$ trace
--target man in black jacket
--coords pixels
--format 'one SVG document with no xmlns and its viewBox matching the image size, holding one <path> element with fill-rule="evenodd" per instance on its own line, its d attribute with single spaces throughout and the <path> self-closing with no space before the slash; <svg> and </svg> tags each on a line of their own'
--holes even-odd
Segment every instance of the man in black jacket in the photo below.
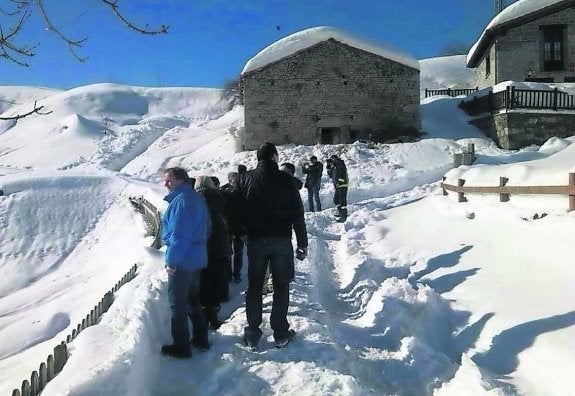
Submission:
<svg viewBox="0 0 575 396">
<path fill-rule="evenodd" d="M 348 182 L 348 178 L 346 166 L 343 160 L 336 155 L 333 155 L 328 159 L 326 168 L 329 176 L 332 180 L 335 190 L 333 201 L 337 208 L 338 212 L 336 219 L 337 222 L 345 222 L 347 217 L 347 202 Z"/>
<path fill-rule="evenodd" d="M 306 175 L 305 186 L 308 190 L 308 199 L 309 211 L 312 212 L 314 211 L 314 199 L 315 199 L 317 211 L 321 211 L 321 201 L 319 196 L 319 192 L 321 187 L 321 179 L 323 171 L 323 164 L 317 161 L 317 157 L 313 155 L 310 159 L 311 163 L 306 162 L 302 167 L 302 172 Z"/>
<path fill-rule="evenodd" d="M 276 347 L 285 347 L 293 338 L 296 332 L 290 328 L 287 318 L 289 302 L 289 283 L 294 279 L 294 254 L 291 242 L 292 227 L 295 231 L 297 243 L 297 258 L 303 260 L 306 256 L 308 243 L 302 202 L 297 188 L 291 175 L 278 169 L 278 151 L 272 143 L 266 142 L 257 149 L 258 166 L 240 178 L 239 189 L 243 198 L 242 222 L 245 226 L 248 238 L 247 248 L 248 260 L 248 287 L 246 295 L 246 312 L 248 325 L 244 330 L 244 341 L 248 347 L 255 350 L 262 335 L 260 327 L 262 320 L 262 290 L 266 269 L 269 263 L 272 275 L 274 292 L 270 325 L 273 330 Z"/>
</svg>

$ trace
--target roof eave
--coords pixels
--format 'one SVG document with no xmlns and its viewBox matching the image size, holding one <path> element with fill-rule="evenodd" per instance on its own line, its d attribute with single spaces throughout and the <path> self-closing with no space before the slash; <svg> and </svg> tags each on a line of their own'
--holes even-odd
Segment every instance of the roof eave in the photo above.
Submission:
<svg viewBox="0 0 575 396">
<path fill-rule="evenodd" d="M 565 0 L 564 2 L 556 3 L 500 24 L 492 28 L 486 29 L 479 42 L 476 49 L 466 65 L 469 68 L 473 68 L 477 67 L 485 52 L 490 46 L 495 37 L 499 34 L 513 28 L 540 18 L 547 15 L 575 6 L 575 0 Z"/>
</svg>

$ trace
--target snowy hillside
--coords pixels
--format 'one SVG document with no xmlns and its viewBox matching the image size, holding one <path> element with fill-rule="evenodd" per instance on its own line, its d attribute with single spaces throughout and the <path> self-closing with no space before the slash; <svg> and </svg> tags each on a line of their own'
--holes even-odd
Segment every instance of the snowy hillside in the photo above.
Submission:
<svg viewBox="0 0 575 396">
<path fill-rule="evenodd" d="M 255 152 L 237 152 L 234 138 L 243 127 L 243 108 L 229 109 L 217 90 L 194 88 L 145 88 L 100 83 L 63 92 L 0 86 L 0 103 L 18 102 L 16 107 L 1 105 L 6 116 L 39 102 L 54 112 L 0 125 L 0 253 L 0 394 L 8 394 L 21 383 L 135 262 L 139 275 L 115 293 L 113 305 L 97 325 L 84 330 L 69 346 L 70 358 L 62 373 L 49 383 L 43 395 L 182 395 L 241 394 L 334 395 L 573 395 L 575 312 L 572 292 L 575 215 L 567 212 L 567 196 L 511 197 L 510 202 L 500 203 L 497 196 L 470 195 L 467 203 L 458 203 L 454 194 L 443 196 L 438 183 L 445 174 L 449 183 L 463 177 L 472 185 L 497 185 L 501 175 L 518 184 L 566 184 L 567 173 L 575 171 L 575 138 L 552 139 L 543 146 L 514 151 L 501 150 L 468 123 L 455 98 L 437 97 L 422 101 L 422 125 L 427 135 L 420 142 L 389 145 L 355 143 L 350 145 L 279 146 L 280 161 L 296 163 L 298 177 L 302 177 L 300 164 L 314 154 L 321 160 L 336 152 L 346 161 L 350 178 L 349 219 L 343 224 L 333 222 L 332 185 L 324 174 L 320 193 L 325 211 L 305 214 L 310 244 L 308 259 L 297 263 L 288 319 L 298 335 L 286 349 L 274 349 L 268 321 L 272 296 L 264 297 L 264 335 L 259 353 L 248 352 L 240 345 L 245 320 L 244 295 L 247 280 L 231 285 L 231 300 L 222 306 L 223 327 L 210 333 L 211 350 L 180 362 L 160 356 L 160 347 L 171 340 L 163 252 L 151 249 L 143 221 L 127 200 L 129 196 L 142 195 L 163 210 L 165 189 L 160 182 L 162 168 L 181 164 L 192 176 L 215 175 L 222 179 L 241 162 L 250 168 L 256 165 Z M 426 81 L 466 87 L 466 73 L 454 70 L 458 57 L 419 61 Z M 478 159 L 473 166 L 452 169 L 452 155 L 470 144 L 474 143 Z M 306 190 L 301 193 L 307 208 Z"/>
</svg>

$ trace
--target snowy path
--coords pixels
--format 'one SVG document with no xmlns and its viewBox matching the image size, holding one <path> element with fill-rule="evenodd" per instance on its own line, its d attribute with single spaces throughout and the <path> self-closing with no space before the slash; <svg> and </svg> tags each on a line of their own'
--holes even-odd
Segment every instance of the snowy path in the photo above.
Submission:
<svg viewBox="0 0 575 396">
<path fill-rule="evenodd" d="M 424 317 L 415 322 L 429 330 L 437 318 L 426 314 L 425 301 L 416 301 L 422 294 L 414 290 L 408 280 L 411 271 L 405 266 L 384 268 L 386 263 L 375 260 L 365 251 L 370 244 L 358 236 L 359 224 L 354 224 L 354 211 L 374 211 L 373 222 L 382 218 L 370 201 L 351 206 L 351 214 L 347 224 L 334 223 L 331 210 L 307 215 L 306 219 L 310 236 L 310 254 L 308 259 L 296 264 L 296 277 L 291 288 L 291 301 L 288 319 L 298 335 L 286 349 L 274 349 L 269 324 L 271 296 L 264 297 L 264 333 L 258 354 L 247 351 L 240 344 L 245 324 L 244 293 L 246 281 L 231 287 L 232 301 L 223 305 L 222 316 L 229 318 L 217 332 L 211 332 L 212 349 L 205 353 L 196 352 L 191 360 L 181 361 L 159 357 L 151 394 L 366 394 L 393 394 L 412 395 L 429 394 L 438 384 L 438 378 L 450 379 L 458 367 L 440 350 L 432 350 L 429 345 L 418 345 L 413 336 L 418 330 L 408 329 L 415 314 L 422 313 Z M 386 198 L 387 204 L 393 206 L 417 199 L 434 187 L 429 186 Z M 169 342 L 168 310 L 164 296 L 161 300 L 164 317 L 158 325 L 164 327 L 157 332 L 164 337 L 158 344 Z M 341 262 L 340 258 L 347 259 L 354 248 L 358 262 Z M 381 286 L 387 280 L 393 284 L 384 291 Z M 441 314 L 449 315 L 451 311 L 445 308 Z M 354 274 L 352 279 L 345 279 L 349 273 Z"/>
</svg>

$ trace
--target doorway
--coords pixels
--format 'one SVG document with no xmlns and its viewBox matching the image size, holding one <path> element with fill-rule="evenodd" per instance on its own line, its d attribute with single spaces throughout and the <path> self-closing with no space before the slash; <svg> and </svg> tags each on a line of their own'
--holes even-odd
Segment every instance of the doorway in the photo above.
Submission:
<svg viewBox="0 0 575 396">
<path fill-rule="evenodd" d="M 339 136 L 340 128 L 320 128 L 320 143 L 323 144 L 332 144 L 337 143 L 336 140 L 340 141 L 338 140 Z"/>
</svg>

